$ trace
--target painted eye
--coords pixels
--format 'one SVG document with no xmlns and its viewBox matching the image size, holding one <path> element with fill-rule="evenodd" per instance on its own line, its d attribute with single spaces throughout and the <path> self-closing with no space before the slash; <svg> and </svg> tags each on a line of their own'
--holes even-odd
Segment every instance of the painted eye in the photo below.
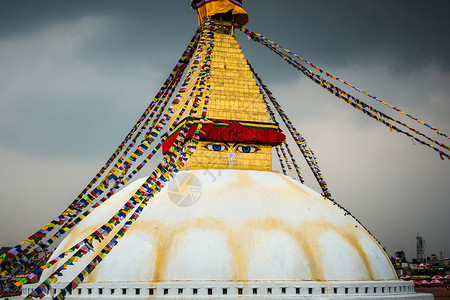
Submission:
<svg viewBox="0 0 450 300">
<path fill-rule="evenodd" d="M 208 150 L 215 151 L 224 151 L 226 149 L 225 145 L 217 144 L 207 144 L 206 147 Z"/>
<path fill-rule="evenodd" d="M 237 150 L 243 153 L 251 153 L 255 152 L 259 150 L 259 148 L 252 146 L 240 146 L 236 149 L 239 149 Z"/>
</svg>

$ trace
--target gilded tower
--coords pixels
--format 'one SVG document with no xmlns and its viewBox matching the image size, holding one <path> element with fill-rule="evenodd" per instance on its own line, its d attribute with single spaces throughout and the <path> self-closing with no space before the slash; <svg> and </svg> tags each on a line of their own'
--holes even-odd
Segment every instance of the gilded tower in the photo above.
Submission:
<svg viewBox="0 0 450 300">
<path fill-rule="evenodd" d="M 203 5 L 199 10 L 200 27 L 207 16 L 212 18 L 215 26 L 213 55 L 211 59 L 211 93 L 206 117 L 208 134 L 202 134 L 202 139 L 195 152 L 186 165 L 184 169 L 234 169 L 272 171 L 272 147 L 281 143 L 285 137 L 276 124 L 272 122 L 262 95 L 250 70 L 246 60 L 235 38 L 233 25 L 236 15 L 234 11 L 244 20 L 245 11 L 240 7 L 225 1 L 226 7 L 219 6 L 220 1 L 207 5 Z M 175 109 L 172 123 L 180 113 L 190 94 L 187 91 Z M 199 70 L 188 83 L 188 91 L 194 88 Z M 180 120 L 185 120 L 190 109 L 186 109 Z M 197 112 L 197 117 L 200 117 L 201 112 Z M 192 107 L 192 102 L 188 107 Z"/>
</svg>

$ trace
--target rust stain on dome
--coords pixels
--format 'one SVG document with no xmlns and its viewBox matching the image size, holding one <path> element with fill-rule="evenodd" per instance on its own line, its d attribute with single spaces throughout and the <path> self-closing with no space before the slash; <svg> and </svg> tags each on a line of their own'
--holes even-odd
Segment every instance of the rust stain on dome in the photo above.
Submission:
<svg viewBox="0 0 450 300">
<path fill-rule="evenodd" d="M 375 280 L 375 278 L 373 272 L 372 266 L 366 252 L 364 250 L 361 244 L 361 240 L 358 238 L 359 234 L 357 234 L 356 230 L 362 230 L 358 228 L 360 227 L 355 228 L 352 224 L 348 224 L 346 229 L 341 228 L 341 230 L 337 230 L 335 231 L 343 237 L 348 244 L 350 244 L 358 253 L 363 262 L 366 269 L 371 280 Z"/>
<path fill-rule="evenodd" d="M 333 232 L 341 236 L 346 243 L 356 250 L 362 260 L 371 280 L 375 280 L 370 260 L 365 252 L 355 231 L 360 229 L 356 229 L 349 223 L 346 228 L 338 227 L 327 221 L 305 223 L 300 228 L 285 221 L 270 217 L 255 218 L 244 223 L 240 226 L 232 226 L 224 221 L 213 217 L 207 217 L 181 222 L 172 226 L 168 226 L 159 222 L 147 222 L 138 226 L 132 230 L 147 230 L 157 241 L 152 282 L 161 282 L 165 280 L 169 261 L 174 255 L 181 240 L 177 237 L 195 229 L 209 229 L 216 230 L 226 233 L 229 247 L 234 261 L 233 268 L 233 280 L 245 282 L 249 280 L 248 275 L 248 266 L 250 251 L 253 244 L 253 237 L 255 230 L 278 231 L 285 233 L 294 240 L 305 255 L 311 276 L 310 280 L 321 281 L 326 281 L 318 249 L 321 235 L 326 232 Z M 159 230 L 151 230 L 155 227 Z M 154 262 L 149 260 L 150 265 Z"/>
<path fill-rule="evenodd" d="M 229 244 L 234 260 L 233 269 L 234 267 L 233 277 L 234 281 L 240 281 L 244 282 L 248 281 L 248 257 L 249 253 L 248 240 L 248 235 L 243 233 L 248 231 L 245 227 L 241 227 L 241 230 L 237 230 L 230 227 L 228 231 L 227 230 Z"/>
<path fill-rule="evenodd" d="M 302 189 L 296 184 L 290 180 L 287 176 L 279 176 L 289 187 L 290 188 L 282 187 L 277 187 L 273 189 L 275 193 L 281 193 L 281 195 L 286 194 L 288 190 L 289 194 L 285 195 L 291 197 L 296 198 L 300 196 L 300 195 L 304 195 L 309 197 L 313 196 L 308 192 Z"/>
<path fill-rule="evenodd" d="M 293 238 L 297 243 L 300 249 L 302 249 L 308 262 L 309 267 L 312 280 L 323 280 L 323 270 L 317 252 L 313 249 L 317 249 L 318 239 L 316 235 L 312 234 L 310 230 L 306 230 L 304 225 L 301 230 L 288 222 L 273 218 L 274 217 L 264 217 L 250 220 L 244 224 L 243 228 L 249 227 L 255 229 L 260 229 L 268 231 L 274 230 L 284 232 Z"/>
<path fill-rule="evenodd" d="M 180 241 L 177 238 L 178 235 L 184 234 L 188 231 L 196 229 L 211 229 L 226 232 L 227 228 L 226 224 L 223 221 L 213 217 L 209 217 L 205 218 L 200 218 L 178 223 L 172 226 L 166 226 L 166 230 L 161 230 L 155 239 L 159 242 L 156 247 L 156 253 L 154 267 L 153 282 L 161 282 L 165 280 L 169 260 L 176 251 Z"/>
</svg>

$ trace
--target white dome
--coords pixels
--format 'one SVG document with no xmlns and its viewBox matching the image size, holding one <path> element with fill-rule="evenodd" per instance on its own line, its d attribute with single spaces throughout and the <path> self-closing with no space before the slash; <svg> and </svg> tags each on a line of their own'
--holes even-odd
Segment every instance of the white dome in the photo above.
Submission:
<svg viewBox="0 0 450 300">
<path fill-rule="evenodd" d="M 233 170 L 193 170 L 180 172 L 150 203 L 120 241 L 84 282 L 161 282 L 198 280 L 209 281 L 255 281 L 259 280 L 318 281 L 377 281 L 396 280 L 396 275 L 386 255 L 377 242 L 350 216 L 341 209 L 311 189 L 288 177 L 272 172 Z M 69 248 L 105 223 L 129 198 L 146 179 L 136 181 L 99 207 L 75 227 L 54 252 L 52 258 Z M 97 244 L 95 253 L 91 252 L 65 271 L 63 276 L 58 278 L 59 283 L 70 282 L 87 264 L 101 248 Z M 57 266 L 43 272 L 45 279 Z M 110 234 L 102 246 L 114 235 Z"/>
</svg>

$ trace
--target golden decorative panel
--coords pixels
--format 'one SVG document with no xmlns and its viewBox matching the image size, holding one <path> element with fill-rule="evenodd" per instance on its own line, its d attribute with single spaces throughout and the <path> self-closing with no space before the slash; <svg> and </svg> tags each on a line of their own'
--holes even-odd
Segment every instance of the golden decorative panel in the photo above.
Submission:
<svg viewBox="0 0 450 300">
<path fill-rule="evenodd" d="M 228 143 L 208 141 L 200 141 L 194 153 L 190 158 L 184 168 L 185 169 L 225 169 L 248 170 L 272 171 L 272 151 L 270 145 L 240 144 L 235 145 L 233 142 Z M 255 152 L 245 153 L 237 149 L 241 146 L 254 147 Z M 221 151 L 209 150 L 212 148 L 207 145 L 219 145 L 223 146 Z M 231 166 L 230 157 L 230 153 L 234 153 L 234 158 Z"/>
</svg>

